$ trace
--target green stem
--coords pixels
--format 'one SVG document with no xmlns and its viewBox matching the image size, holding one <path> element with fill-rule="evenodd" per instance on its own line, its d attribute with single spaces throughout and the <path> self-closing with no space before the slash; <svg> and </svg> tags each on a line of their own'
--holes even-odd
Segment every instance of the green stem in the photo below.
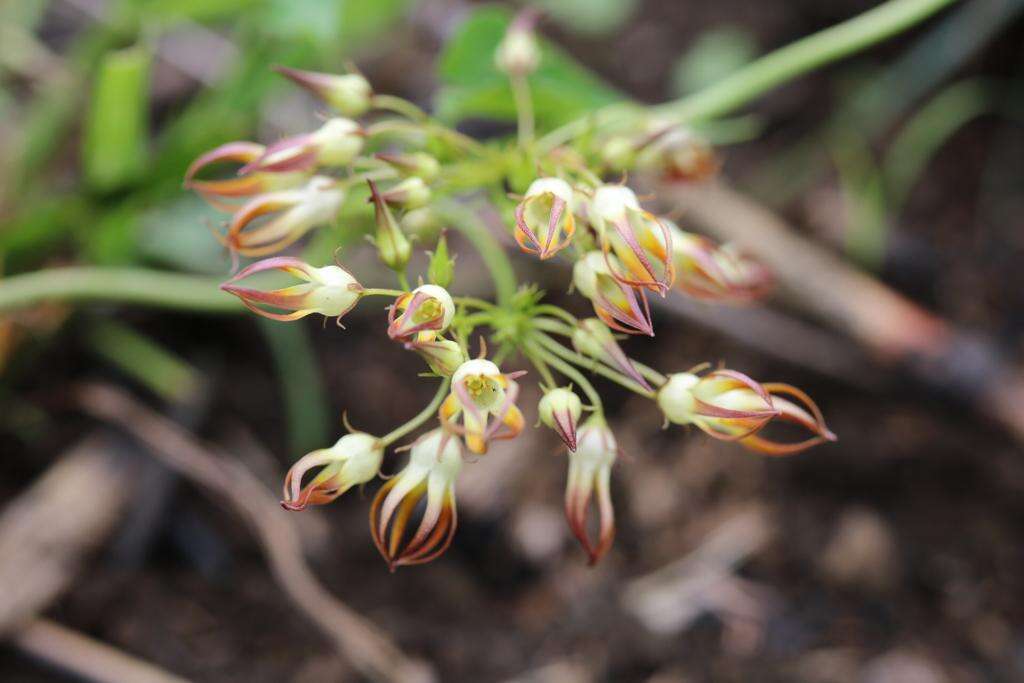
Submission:
<svg viewBox="0 0 1024 683">
<path fill-rule="evenodd" d="M 526 342 L 525 349 L 528 356 L 534 356 L 555 368 L 563 375 L 578 386 L 583 391 L 594 410 L 598 413 L 603 413 L 603 404 L 599 394 L 589 380 L 573 366 L 557 357 L 534 342 Z"/>
<path fill-rule="evenodd" d="M 517 287 L 517 280 L 510 261 L 503 248 L 491 234 L 486 226 L 473 210 L 453 201 L 439 201 L 437 205 L 438 212 L 453 224 L 472 244 L 480 254 L 494 281 L 498 305 L 507 305 L 515 294 Z"/>
<path fill-rule="evenodd" d="M 444 378 L 440 384 L 435 395 L 429 404 L 419 413 L 410 420 L 382 437 L 380 442 L 386 447 L 410 433 L 419 427 L 436 413 L 447 394 L 450 383 L 450 379 Z"/>
<path fill-rule="evenodd" d="M 570 350 L 541 332 L 536 332 L 536 338 L 543 347 L 565 360 L 587 368 L 613 382 L 631 391 L 647 398 L 654 398 L 654 394 L 637 385 L 637 383 L 618 372 L 592 359 Z"/>
<path fill-rule="evenodd" d="M 510 82 L 517 113 L 517 130 L 518 142 L 521 149 L 528 149 L 533 142 L 535 125 L 531 94 L 527 78 L 522 75 L 515 74 L 510 77 Z"/>
<path fill-rule="evenodd" d="M 396 297 L 405 294 L 406 292 L 402 290 L 383 288 L 365 288 L 362 293 L 363 296 L 379 296 Z"/>
<path fill-rule="evenodd" d="M 572 338 L 574 334 L 575 326 L 567 326 L 559 321 L 542 318 L 534 318 L 532 322 L 535 328 L 549 332 Z M 655 369 L 631 358 L 629 360 L 638 371 L 645 377 L 656 385 L 663 385 L 667 380 L 666 376 L 662 373 Z M 543 306 L 536 309 L 547 308 L 554 309 L 563 313 L 568 316 L 572 316 L 568 312 L 553 306 Z M 546 311 L 552 313 L 555 311 Z"/>
<path fill-rule="evenodd" d="M 0 312 L 29 307 L 45 301 L 104 302 L 137 304 L 165 308 L 216 313 L 237 313 L 245 311 L 239 300 L 219 289 L 220 281 L 212 278 L 137 268 L 93 267 L 84 266 L 48 269 L 8 277 L 0 278 Z"/>
</svg>

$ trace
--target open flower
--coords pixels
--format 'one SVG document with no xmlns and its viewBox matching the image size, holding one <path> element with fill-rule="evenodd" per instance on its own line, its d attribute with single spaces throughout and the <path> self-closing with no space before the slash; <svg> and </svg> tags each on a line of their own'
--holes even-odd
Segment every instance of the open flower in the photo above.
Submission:
<svg viewBox="0 0 1024 683">
<path fill-rule="evenodd" d="M 524 197 L 515 210 L 515 239 L 524 252 L 536 254 L 543 260 L 549 258 L 570 244 L 575 233 L 575 220 L 572 209 L 573 191 L 569 184 L 558 178 L 542 178 L 534 181 L 529 187 Z"/>
<path fill-rule="evenodd" d="M 565 500 L 565 509 L 570 528 L 589 556 L 589 562 L 592 566 L 605 555 L 613 542 L 615 531 L 614 510 L 610 493 L 610 480 L 611 468 L 617 458 L 618 450 L 615 438 L 601 416 L 595 414 L 580 428 L 577 449 L 569 454 L 569 466 Z M 597 499 L 598 532 L 596 543 L 592 541 L 587 529 L 591 501 L 595 494 Z"/>
<path fill-rule="evenodd" d="M 315 131 L 285 138 L 267 147 L 262 155 L 241 169 L 241 173 L 297 171 L 311 171 L 318 167 L 341 167 L 350 164 L 362 151 L 366 135 L 358 123 L 346 118 L 335 117 L 327 120 Z"/>
<path fill-rule="evenodd" d="M 582 414 L 582 403 L 578 395 L 569 388 L 555 388 L 546 392 L 538 404 L 538 412 L 540 419 L 545 425 L 554 430 L 570 451 L 575 451 L 577 447 L 577 425 Z"/>
<path fill-rule="evenodd" d="M 274 257 L 254 263 L 239 272 L 227 282 L 221 285 L 221 289 L 238 297 L 251 310 L 267 318 L 282 321 L 295 320 L 314 313 L 339 319 L 356 305 L 363 293 L 363 288 L 354 277 L 341 267 L 333 265 L 316 268 L 296 258 L 288 257 Z M 275 270 L 293 275 L 305 282 L 284 288 L 266 291 L 240 286 L 238 282 L 257 273 Z M 267 308 L 290 312 L 280 313 Z"/>
<path fill-rule="evenodd" d="M 408 464 L 404 469 L 385 483 L 376 495 L 370 510 L 370 528 L 374 543 L 392 571 L 399 566 L 429 562 L 443 553 L 450 544 L 457 526 L 457 514 L 455 496 L 455 482 L 462 465 L 462 456 L 458 440 L 438 427 L 413 443 Z M 411 537 L 406 538 L 410 519 L 425 496 L 427 501 L 419 523 Z"/>
<path fill-rule="evenodd" d="M 313 229 L 331 223 L 336 219 L 345 197 L 345 192 L 333 179 L 323 176 L 315 176 L 302 188 L 268 193 L 257 196 L 242 206 L 233 216 L 225 235 L 217 235 L 218 239 L 233 253 L 253 257 L 263 256 L 277 252 L 289 246 Z"/>
<path fill-rule="evenodd" d="M 523 373 L 503 374 L 493 362 L 482 358 L 465 361 L 452 376 L 452 391 L 439 408 L 439 415 L 442 425 L 446 430 L 463 436 L 467 447 L 473 453 L 482 454 L 487 453 L 489 441 L 515 438 L 522 430 L 524 423 L 522 413 L 514 403 L 520 390 L 514 379 Z M 461 414 L 462 426 L 454 422 Z"/>
<path fill-rule="evenodd" d="M 603 254 L 599 251 L 593 251 L 584 255 L 574 266 L 573 281 L 578 291 L 592 301 L 596 315 L 606 324 L 613 329 L 630 334 L 654 335 L 648 302 L 643 291 L 623 283 L 612 274 L 612 268 L 617 262 L 614 256 Z"/>
<path fill-rule="evenodd" d="M 627 187 L 618 185 L 601 185 L 595 192 L 590 208 L 590 217 L 599 232 L 603 251 L 613 250 L 625 267 L 609 263 L 610 272 L 622 283 L 636 287 L 645 287 L 664 296 L 674 282 L 674 266 L 672 258 L 672 236 L 666 224 L 660 219 L 641 208 L 634 192 Z"/>
<path fill-rule="evenodd" d="M 807 394 L 787 384 L 775 383 L 760 384 L 742 373 L 720 368 L 701 376 L 691 373 L 672 374 L 658 392 L 657 401 L 668 421 L 678 424 L 693 424 L 715 438 L 738 442 L 751 449 L 770 455 L 792 455 L 824 441 L 833 441 L 837 438 L 827 427 L 820 410 Z M 762 437 L 758 432 L 774 419 L 796 424 L 811 432 L 813 436 L 795 443 L 782 443 Z M 786 397 L 795 398 L 795 402 Z"/>
<path fill-rule="evenodd" d="M 427 283 L 399 296 L 390 308 L 388 334 L 391 339 L 409 341 L 415 338 L 419 340 L 428 341 L 448 328 L 455 314 L 455 306 L 451 296 L 445 288 Z"/>
<path fill-rule="evenodd" d="M 310 505 L 322 505 L 330 502 L 351 488 L 368 482 L 378 474 L 383 460 L 384 449 L 379 439 L 366 433 L 354 432 L 341 437 L 332 447 L 313 451 L 304 456 L 289 469 L 284 481 L 284 496 L 281 504 L 286 510 L 299 511 Z M 305 475 L 318 468 L 318 472 L 303 486 Z"/>
<path fill-rule="evenodd" d="M 596 318 L 588 318 L 581 321 L 572 336 L 572 343 L 578 352 L 621 372 L 647 391 L 653 390 L 631 360 L 625 354 L 606 325 Z"/>
<path fill-rule="evenodd" d="M 261 171 L 217 180 L 200 180 L 195 177 L 205 169 L 216 164 L 229 163 L 239 164 L 241 168 L 252 163 L 263 155 L 266 150 L 265 145 L 244 141 L 237 141 L 224 144 L 198 157 L 187 169 L 184 180 L 184 186 L 188 189 L 194 190 L 216 208 L 231 212 L 236 207 L 222 200 L 238 200 L 264 193 L 293 188 L 305 182 L 310 175 L 311 169 L 296 171 Z"/>
<path fill-rule="evenodd" d="M 732 245 L 719 245 L 705 237 L 684 231 L 672 222 L 665 220 L 672 234 L 673 259 L 676 275 L 676 288 L 692 297 L 705 300 L 740 303 L 754 300 L 764 295 L 771 287 L 772 281 L 771 274 L 762 264 L 740 251 Z"/>
<path fill-rule="evenodd" d="M 358 117 L 370 108 L 373 94 L 371 85 L 361 73 L 335 74 L 307 71 L 281 66 L 274 66 L 275 70 L 307 90 L 346 117 Z"/>
</svg>

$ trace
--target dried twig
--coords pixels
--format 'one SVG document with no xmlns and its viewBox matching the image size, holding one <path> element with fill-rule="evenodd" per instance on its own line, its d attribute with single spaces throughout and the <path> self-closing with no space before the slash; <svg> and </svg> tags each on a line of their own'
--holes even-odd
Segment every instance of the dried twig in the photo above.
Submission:
<svg viewBox="0 0 1024 683">
<path fill-rule="evenodd" d="M 330 594 L 317 580 L 303 558 L 300 540 L 287 516 L 280 509 L 276 499 L 251 472 L 229 458 L 216 454 L 181 427 L 140 404 L 119 389 L 106 385 L 87 385 L 78 392 L 79 403 L 84 410 L 98 418 L 118 424 L 145 445 L 168 466 L 211 491 L 242 515 L 255 531 L 278 581 L 293 601 L 335 644 L 339 651 L 363 674 L 375 680 L 407 683 L 434 680 L 428 665 L 408 658 L 378 629 Z"/>
</svg>

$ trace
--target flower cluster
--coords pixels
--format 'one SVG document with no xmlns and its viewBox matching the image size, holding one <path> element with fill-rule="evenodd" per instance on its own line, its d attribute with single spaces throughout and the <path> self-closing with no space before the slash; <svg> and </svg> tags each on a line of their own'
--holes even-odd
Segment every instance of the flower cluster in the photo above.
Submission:
<svg viewBox="0 0 1024 683">
<path fill-rule="evenodd" d="M 289 322 L 314 313 L 339 320 L 367 296 L 389 297 L 385 336 L 398 348 L 418 354 L 439 384 L 435 398 L 420 414 L 381 437 L 350 429 L 332 446 L 300 457 L 285 478 L 282 506 L 291 511 L 325 503 L 380 476 L 388 451 L 409 451 L 407 463 L 377 491 L 369 512 L 372 541 L 391 568 L 431 561 L 450 545 L 457 526 L 456 483 L 469 454 L 485 456 L 494 442 L 515 438 L 524 428 L 519 371 L 502 370 L 504 359 L 533 366 L 543 393 L 537 406 L 539 422 L 551 429 L 569 453 L 565 508 L 570 529 L 594 564 L 610 550 L 615 531 L 611 473 L 621 454 L 592 377 L 608 379 L 656 405 L 667 424 L 692 425 L 709 435 L 769 455 L 789 455 L 834 438 L 817 406 L 805 393 L 787 384 L 759 382 L 733 369 L 703 367 L 667 375 L 629 358 L 621 343 L 631 335 L 655 336 L 649 298 L 676 294 L 721 303 L 751 302 L 771 287 L 768 271 L 743 251 L 689 232 L 644 205 L 632 188 L 606 179 L 624 170 L 643 171 L 677 182 L 700 182 L 719 168 L 714 151 L 693 132 L 670 121 L 651 119 L 636 128 L 638 136 L 603 130 L 548 147 L 533 139 L 529 105 L 520 102 L 520 140 L 503 148 L 486 147 L 437 122 L 408 101 L 376 93 L 360 73 L 334 75 L 283 68 L 279 71 L 334 110 L 316 130 L 266 145 L 243 141 L 229 142 L 198 158 L 188 169 L 184 182 L 217 209 L 232 213 L 217 237 L 235 258 L 260 258 L 234 273 L 221 287 L 258 315 Z M 478 214 L 458 203 L 458 195 L 487 163 L 510 169 L 527 159 L 540 170 L 519 195 L 503 195 L 505 177 L 485 174 L 505 227 L 523 252 L 545 263 L 561 264 L 568 285 L 589 302 L 594 317 L 580 317 L 544 301 L 535 287 L 500 284 L 512 269 Z M 373 224 L 371 239 L 384 274 L 393 270 L 398 289 L 367 288 L 338 263 L 316 267 L 282 251 L 293 250 L 314 230 L 336 224 L 345 209 Z M 499 285 L 497 302 L 451 294 L 455 265 L 443 227 L 469 233 Z M 543 59 L 531 28 L 537 17 L 528 14 L 512 24 L 494 59 L 516 90 Z M 409 264 L 417 239 L 433 247 L 416 287 L 409 286 Z M 782 421 L 807 434 L 790 443 L 765 434 L 767 426 Z M 493 356 L 481 337 L 480 354 L 471 359 L 468 340 L 480 328 L 489 329 Z M 434 424 L 407 447 L 392 447 L 430 422 Z M 299 281 L 280 287 L 260 281 L 287 275 Z M 215 167 L 235 166 L 229 177 L 210 176 Z"/>
</svg>

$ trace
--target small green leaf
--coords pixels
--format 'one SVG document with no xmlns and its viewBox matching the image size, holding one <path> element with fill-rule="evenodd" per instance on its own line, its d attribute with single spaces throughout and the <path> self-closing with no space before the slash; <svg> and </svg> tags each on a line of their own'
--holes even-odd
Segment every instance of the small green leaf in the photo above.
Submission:
<svg viewBox="0 0 1024 683">
<path fill-rule="evenodd" d="M 428 280 L 433 284 L 446 288 L 451 284 L 454 274 L 454 262 L 450 255 L 447 244 L 446 235 L 442 233 L 433 252 L 430 252 L 430 260 L 428 268 Z"/>
<path fill-rule="evenodd" d="M 439 62 L 439 76 L 442 86 L 436 99 L 436 114 L 450 124 L 471 116 L 512 121 L 517 113 L 507 77 L 495 68 L 494 54 L 507 29 L 512 16 L 504 8 L 485 6 L 474 11 L 447 44 Z M 622 99 L 622 96 L 555 46 L 541 40 L 542 59 L 539 69 L 529 79 L 536 116 L 540 127 L 553 127 L 574 119 L 592 110 Z"/>
<path fill-rule="evenodd" d="M 83 139 L 82 155 L 87 182 L 94 189 L 106 192 L 135 183 L 145 171 L 148 141 L 149 77 L 151 56 L 144 48 L 138 46 L 110 52 L 103 58 L 93 87 L 92 98 Z"/>
</svg>

